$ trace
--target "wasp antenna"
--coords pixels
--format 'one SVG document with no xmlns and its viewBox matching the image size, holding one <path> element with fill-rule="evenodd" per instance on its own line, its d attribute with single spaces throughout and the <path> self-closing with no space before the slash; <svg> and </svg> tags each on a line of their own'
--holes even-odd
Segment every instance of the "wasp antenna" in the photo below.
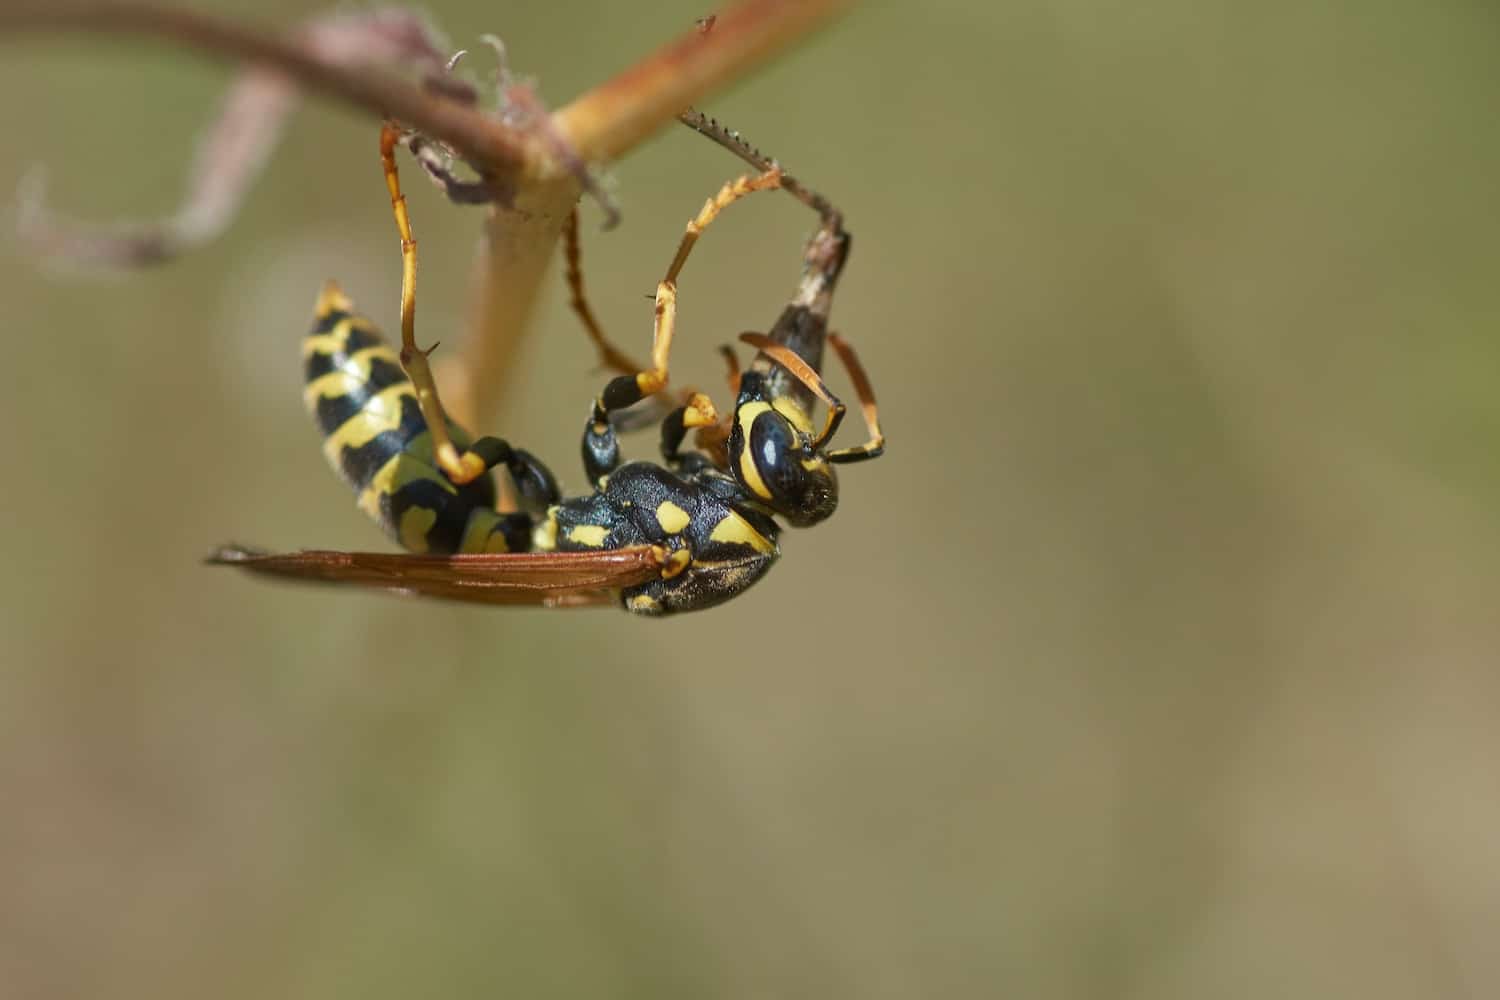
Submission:
<svg viewBox="0 0 1500 1000">
<path fill-rule="evenodd" d="M 797 179 L 788 174 L 777 160 L 767 156 L 743 138 L 738 131 L 730 129 L 715 119 L 695 109 L 690 108 L 678 115 L 679 120 L 690 128 L 711 139 L 762 172 L 782 171 L 782 188 L 819 214 L 828 228 L 841 229 L 842 214 L 823 196 L 801 184 Z"/>
</svg>

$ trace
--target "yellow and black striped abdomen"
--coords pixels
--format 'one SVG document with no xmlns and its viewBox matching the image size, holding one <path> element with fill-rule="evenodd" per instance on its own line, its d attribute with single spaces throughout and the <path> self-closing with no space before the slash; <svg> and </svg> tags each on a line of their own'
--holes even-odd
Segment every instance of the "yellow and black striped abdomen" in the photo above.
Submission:
<svg viewBox="0 0 1500 1000">
<path fill-rule="evenodd" d="M 406 377 L 398 356 L 332 281 L 325 286 L 317 302 L 314 327 L 304 342 L 305 402 L 324 438 L 324 452 L 335 471 L 357 492 L 359 506 L 405 549 L 417 553 L 502 552 L 526 544 L 524 531 L 506 530 L 507 521 L 495 512 L 495 484 L 488 474 L 462 487 L 455 487 L 433 463 L 431 442 L 413 386 Z M 450 423 L 449 431 L 460 449 L 470 443 L 466 432 Z"/>
</svg>

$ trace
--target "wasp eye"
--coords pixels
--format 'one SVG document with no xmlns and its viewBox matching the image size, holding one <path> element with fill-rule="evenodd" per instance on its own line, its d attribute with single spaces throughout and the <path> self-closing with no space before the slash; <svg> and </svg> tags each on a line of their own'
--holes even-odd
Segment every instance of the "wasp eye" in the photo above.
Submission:
<svg viewBox="0 0 1500 1000">
<path fill-rule="evenodd" d="M 803 489 L 804 472 L 799 461 L 801 450 L 795 433 L 783 416 L 770 411 L 759 416 L 752 424 L 750 446 L 752 458 L 763 481 L 775 501 L 782 504 L 799 499 Z"/>
</svg>

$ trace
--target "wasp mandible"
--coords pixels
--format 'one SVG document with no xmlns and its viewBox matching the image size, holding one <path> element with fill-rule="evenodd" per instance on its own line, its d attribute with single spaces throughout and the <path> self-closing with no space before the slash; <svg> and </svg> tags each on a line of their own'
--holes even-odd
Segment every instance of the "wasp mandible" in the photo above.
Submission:
<svg viewBox="0 0 1500 1000">
<path fill-rule="evenodd" d="M 445 416 L 425 352 L 415 342 L 416 247 L 394 157 L 403 133 L 394 123 L 381 129 L 380 154 L 402 248 L 401 348 L 395 352 L 333 282 L 326 284 L 316 302 L 314 327 L 303 343 L 305 401 L 324 437 L 324 455 L 358 495 L 358 505 L 410 554 L 309 551 L 273 554 L 228 545 L 208 560 L 265 574 L 488 603 L 557 606 L 621 605 L 631 612 L 655 616 L 713 607 L 759 581 L 779 555 L 780 519 L 803 528 L 831 516 L 839 495 L 833 466 L 878 457 L 884 448 L 873 389 L 851 346 L 826 328 L 832 296 L 851 247 L 840 212 L 718 123 L 695 113 L 687 123 L 748 161 L 757 171 L 727 183 L 690 222 L 656 291 L 650 365 L 636 366 L 606 340 L 583 296 L 574 218 L 565 233 L 572 304 L 608 366 L 617 372 L 594 401 L 582 434 L 581 453 L 591 492 L 564 498 L 550 469 L 529 452 L 495 436 L 473 439 Z M 740 335 L 758 354 L 743 372 L 727 347 L 735 406 L 722 420 L 708 395 L 688 392 L 661 422 L 661 464 L 621 461 L 617 414 L 668 389 L 679 275 L 701 234 L 724 209 L 756 191 L 785 189 L 819 212 L 821 224 L 806 246 L 798 289 L 769 332 Z M 857 391 L 870 439 L 860 446 L 829 449 L 846 411 L 819 375 L 825 338 L 844 364 Z M 515 483 L 516 509 L 501 509 L 489 471 L 502 466 Z M 811 418 L 819 400 L 827 407 L 821 428 Z M 689 430 L 696 430 L 696 448 L 683 447 Z"/>
</svg>

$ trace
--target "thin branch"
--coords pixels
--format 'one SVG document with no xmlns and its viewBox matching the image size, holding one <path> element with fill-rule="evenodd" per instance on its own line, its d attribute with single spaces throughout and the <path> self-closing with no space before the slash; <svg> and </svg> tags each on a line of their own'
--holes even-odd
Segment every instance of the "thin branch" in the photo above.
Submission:
<svg viewBox="0 0 1500 1000">
<path fill-rule="evenodd" d="M 362 61 L 333 61 L 292 40 L 210 15 L 146 3 L 105 0 L 49 0 L 44 4 L 24 1 L 0 8 L 0 35 L 43 30 L 113 34 L 137 34 L 177 42 L 208 55 L 248 62 L 283 73 L 307 90 L 343 101 L 379 117 L 393 117 L 451 146 L 466 158 L 498 174 L 525 177 L 549 173 L 553 169 L 546 151 L 528 136 L 506 126 L 473 107 L 429 93 L 390 72 Z"/>
<path fill-rule="evenodd" d="M 584 94 L 556 113 L 559 131 L 569 139 L 579 156 L 589 162 L 607 162 L 633 148 L 691 105 L 740 76 L 852 4 L 852 0 L 742 0 L 713 17 L 710 31 L 691 26 L 684 34 L 634 66 Z"/>
<path fill-rule="evenodd" d="M 241 71 L 228 89 L 220 111 L 200 140 L 180 206 L 165 219 L 133 224 L 89 225 L 56 215 L 45 205 L 39 169 L 32 175 L 36 182 L 23 185 L 18 230 L 26 241 L 41 250 L 47 263 L 63 267 L 127 268 L 165 262 L 217 238 L 236 218 L 251 187 L 270 159 L 289 115 L 299 104 L 303 91 L 286 75 L 253 63 Z M 399 8 L 386 8 L 366 14 L 335 13 L 317 16 L 291 29 L 287 36 L 320 60 L 331 62 L 363 61 L 417 72 L 424 88 L 473 104 L 477 95 L 464 83 L 448 75 L 449 50 L 422 15 Z M 444 157 L 431 142 L 420 147 L 413 141 L 412 152 L 431 174 Z M 494 185 L 474 181 L 487 203 L 497 196 Z M 450 196 L 469 190 L 449 185 Z"/>
<path fill-rule="evenodd" d="M 41 30 L 141 35 L 176 42 L 213 56 L 247 63 L 281 73 L 310 94 L 330 96 L 382 118 L 391 117 L 452 149 L 496 183 L 515 193 L 515 208 L 491 205 L 484 256 L 480 260 L 475 314 L 453 396 L 455 415 L 466 421 L 487 412 L 505 390 L 504 371 L 527 324 L 562 227 L 581 189 L 577 175 L 548 147 L 548 133 L 572 145 L 572 163 L 609 161 L 623 155 L 693 104 L 747 72 L 851 4 L 853 0 L 740 0 L 645 59 L 558 111 L 549 130 L 512 128 L 466 103 L 444 98 L 365 60 L 331 60 L 292 40 L 216 17 L 135 0 L 7 0 L 0 10 L 0 36 Z"/>
<path fill-rule="evenodd" d="M 553 125 L 584 162 L 603 162 L 618 158 L 712 91 L 730 83 L 850 5 L 853 0 L 740 0 L 706 25 L 688 26 L 681 36 L 642 61 L 586 93 L 554 114 Z M 519 346 L 566 221 L 580 189 L 569 177 L 530 192 L 531 213 L 491 212 L 485 249 L 478 263 L 470 330 L 459 355 L 439 364 L 439 374 L 456 418 L 474 427 L 488 421 L 510 389 Z"/>
</svg>

